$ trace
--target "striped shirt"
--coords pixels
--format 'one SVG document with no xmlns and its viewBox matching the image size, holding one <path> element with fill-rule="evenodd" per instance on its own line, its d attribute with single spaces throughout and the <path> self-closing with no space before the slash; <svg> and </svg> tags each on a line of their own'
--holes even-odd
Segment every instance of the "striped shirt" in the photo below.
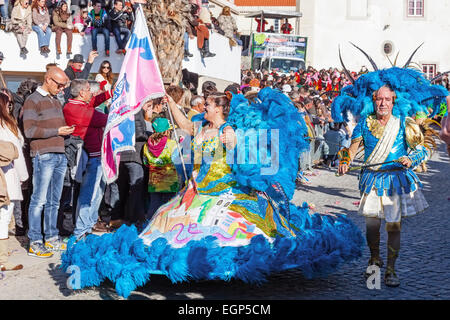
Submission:
<svg viewBox="0 0 450 320">
<path fill-rule="evenodd" d="M 26 138 L 30 139 L 30 145 L 31 149 L 30 154 L 33 158 L 37 153 L 41 154 L 50 153 L 65 153 L 64 142 L 64 138 L 58 135 L 58 129 L 66 124 L 62 110 L 62 104 L 39 86 L 38 89 L 26 99 L 23 108 L 23 119 L 24 131 Z"/>
</svg>

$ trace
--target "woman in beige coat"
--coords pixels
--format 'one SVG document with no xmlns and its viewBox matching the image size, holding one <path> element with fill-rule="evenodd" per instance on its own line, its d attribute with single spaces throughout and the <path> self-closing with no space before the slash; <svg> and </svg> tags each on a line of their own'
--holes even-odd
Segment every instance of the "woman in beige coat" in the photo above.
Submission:
<svg viewBox="0 0 450 320">
<path fill-rule="evenodd" d="M 32 30 L 32 12 L 29 4 L 29 0 L 21 0 L 16 2 L 12 11 L 11 16 L 12 30 L 16 37 L 20 48 L 20 55 L 25 59 L 28 52 L 26 48 L 27 39 Z"/>
<path fill-rule="evenodd" d="M 28 173 L 22 149 L 23 148 L 24 140 L 22 136 L 15 120 L 11 115 L 12 102 L 7 94 L 0 92 L 0 141 L 5 142 L 10 142 L 15 150 L 14 154 L 8 151 L 13 150 L 1 150 L 2 157 L 11 153 L 10 159 L 3 159 L 1 160 L 9 160 L 5 162 L 1 161 L 2 166 L 0 167 L 2 179 L 6 184 L 7 197 L 0 205 L 0 271 L 18 270 L 22 269 L 23 265 L 16 265 L 8 263 L 8 229 L 13 211 L 15 205 L 20 205 L 20 201 L 23 200 L 21 187 L 21 183 L 28 179 Z"/>
<path fill-rule="evenodd" d="M 224 32 L 226 37 L 230 38 L 229 39 L 230 46 L 236 46 L 237 44 L 242 45 L 242 43 L 238 38 L 238 29 L 235 20 L 231 15 L 231 12 L 230 7 L 227 6 L 223 8 L 222 12 L 218 18 L 218 22 L 220 27 Z"/>
</svg>

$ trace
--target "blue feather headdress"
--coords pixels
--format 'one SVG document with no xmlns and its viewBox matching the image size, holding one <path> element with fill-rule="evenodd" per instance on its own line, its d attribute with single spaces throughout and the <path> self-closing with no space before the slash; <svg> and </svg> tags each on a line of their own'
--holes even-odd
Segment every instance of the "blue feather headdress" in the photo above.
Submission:
<svg viewBox="0 0 450 320">
<path fill-rule="evenodd" d="M 334 99 L 331 107 L 332 117 L 336 122 L 348 121 L 348 114 L 349 112 L 356 116 L 365 117 L 375 112 L 372 97 L 373 92 L 386 85 L 392 88 L 396 93 L 397 97 L 393 109 L 393 115 L 403 117 L 409 116 L 412 117 L 420 111 L 432 117 L 438 113 L 440 108 L 440 104 L 445 101 L 448 91 L 442 86 L 432 84 L 433 78 L 431 81 L 426 79 L 421 72 L 407 68 L 414 54 L 418 49 L 415 50 L 403 68 L 395 67 L 379 70 L 371 58 L 359 48 L 353 45 L 365 54 L 374 67 L 375 71 L 362 75 L 355 81 L 351 77 L 344 65 L 341 58 L 341 63 L 347 76 L 352 80 L 353 84 L 347 86 L 342 89 L 340 95 Z"/>
</svg>

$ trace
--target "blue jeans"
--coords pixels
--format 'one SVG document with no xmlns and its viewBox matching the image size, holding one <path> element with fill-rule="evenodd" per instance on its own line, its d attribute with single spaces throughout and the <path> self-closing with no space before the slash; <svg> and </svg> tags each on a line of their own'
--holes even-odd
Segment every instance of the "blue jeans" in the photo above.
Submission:
<svg viewBox="0 0 450 320">
<path fill-rule="evenodd" d="M 187 32 L 185 32 L 184 35 L 184 51 L 187 52 L 189 51 L 189 36 Z"/>
<path fill-rule="evenodd" d="M 52 31 L 51 31 L 50 27 L 47 27 L 45 34 L 39 26 L 33 25 L 32 28 L 37 34 L 38 38 L 38 43 L 40 48 L 44 46 L 49 46 L 50 42 L 51 35 Z"/>
<path fill-rule="evenodd" d="M 127 43 L 128 39 L 131 34 L 130 30 L 126 28 L 122 27 L 116 27 L 112 29 L 112 31 L 114 35 L 119 49 L 124 49 Z M 124 34 L 124 37 L 122 38 L 121 39 L 121 34 Z"/>
<path fill-rule="evenodd" d="M 79 237 L 85 233 L 92 231 L 92 227 L 96 224 L 98 217 L 98 212 L 103 196 L 106 185 L 101 164 L 101 157 L 93 157 L 88 160 L 87 165 L 80 188 L 80 193 L 78 199 L 76 213 L 77 218 L 74 233 L 75 237 Z"/>
<path fill-rule="evenodd" d="M 93 28 L 91 32 L 92 48 L 93 50 L 97 51 L 97 36 L 99 32 L 103 34 L 104 36 L 105 50 L 109 50 L 110 48 L 110 33 L 108 29 L 104 27 L 105 28 Z"/>
<path fill-rule="evenodd" d="M 60 201 L 67 165 L 67 159 L 64 153 L 46 153 L 42 155 L 38 154 L 32 159 L 33 165 L 33 191 L 29 206 L 29 227 L 28 236 L 31 242 L 42 241 L 41 218 L 44 209 L 44 228 L 45 240 L 52 240 L 58 237 L 57 220 Z"/>
<path fill-rule="evenodd" d="M 5 4 L 1 5 L 0 6 L 0 13 L 1 17 L 5 18 L 9 18 L 8 11 L 9 0 L 5 0 Z"/>
</svg>

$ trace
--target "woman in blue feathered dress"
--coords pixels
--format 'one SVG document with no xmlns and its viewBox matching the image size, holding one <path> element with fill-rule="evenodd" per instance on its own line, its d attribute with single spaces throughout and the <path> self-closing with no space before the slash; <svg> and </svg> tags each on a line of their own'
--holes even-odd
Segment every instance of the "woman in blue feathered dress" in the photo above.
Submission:
<svg viewBox="0 0 450 320">
<path fill-rule="evenodd" d="M 81 271 L 81 287 L 99 285 L 105 278 L 115 282 L 118 293 L 126 297 L 137 287 L 146 283 L 152 274 L 164 274 L 174 282 L 205 279 L 218 279 L 227 280 L 235 278 L 248 282 L 262 282 L 270 273 L 298 267 L 306 277 L 323 276 L 335 270 L 342 263 L 360 257 L 363 240 L 361 233 L 351 221 L 342 215 L 333 216 L 308 213 L 307 205 L 297 207 L 290 203 L 294 193 L 299 154 L 308 147 L 303 138 L 307 128 L 300 115 L 287 97 L 279 91 L 267 88 L 260 91 L 255 102 L 251 103 L 241 95 L 235 95 L 231 101 L 224 93 L 216 93 L 209 96 L 206 102 L 207 107 L 203 120 L 196 124 L 185 118 L 173 101 L 169 100 L 169 106 L 178 126 L 188 131 L 193 137 L 190 147 L 193 155 L 193 167 L 192 174 L 185 187 L 168 203 L 160 207 L 143 231 L 139 235 L 135 227 L 122 226 L 115 234 L 106 234 L 100 237 L 91 235 L 79 243 L 69 242 L 67 251 L 63 256 L 63 269 L 75 264 Z"/>
</svg>

